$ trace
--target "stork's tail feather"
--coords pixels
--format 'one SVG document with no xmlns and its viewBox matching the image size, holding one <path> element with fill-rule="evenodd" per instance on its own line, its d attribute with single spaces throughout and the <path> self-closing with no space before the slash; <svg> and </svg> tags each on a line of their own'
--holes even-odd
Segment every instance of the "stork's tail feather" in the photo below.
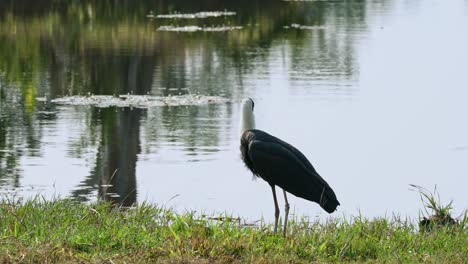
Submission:
<svg viewBox="0 0 468 264">
<path fill-rule="evenodd" d="M 340 205 L 341 204 L 337 201 L 339 200 L 330 200 L 320 205 L 325 211 L 329 213 L 333 213 L 336 209 L 338 205 Z"/>
<path fill-rule="evenodd" d="M 333 213 L 336 209 L 338 205 L 340 205 L 339 201 L 337 199 L 335 194 L 332 189 L 328 187 L 329 188 L 324 188 L 321 196 L 319 204 L 325 211 L 329 213 Z"/>
</svg>

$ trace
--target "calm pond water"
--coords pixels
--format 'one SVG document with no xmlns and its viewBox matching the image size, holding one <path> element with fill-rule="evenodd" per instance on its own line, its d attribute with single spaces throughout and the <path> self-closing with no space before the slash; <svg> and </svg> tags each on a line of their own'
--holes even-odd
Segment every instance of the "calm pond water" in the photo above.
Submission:
<svg viewBox="0 0 468 264">
<path fill-rule="evenodd" d="M 27 197 L 40 194 L 46 197 L 72 197 L 90 201 L 102 198 L 127 205 L 144 201 L 172 207 L 179 211 L 190 210 L 212 214 L 226 212 L 253 220 L 274 218 L 271 190 L 263 180 L 254 180 L 239 158 L 239 104 L 243 97 L 252 97 L 256 103 L 257 126 L 293 144 L 306 154 L 318 171 L 334 189 L 342 205 L 334 215 L 390 216 L 394 213 L 415 218 L 422 208 L 418 194 L 410 190 L 410 183 L 431 189 L 437 184 L 443 203 L 452 200 L 456 214 L 468 207 L 468 124 L 464 118 L 468 111 L 468 1 L 458 1 L 251 1 L 22 1 L 0 1 L 0 193 L 7 195 L 14 193 Z M 75 95 L 128 95 L 159 96 L 218 96 L 228 100 L 207 104 L 140 107 L 124 107 L 57 104 L 54 99 Z M 312 217 L 327 217 L 318 205 L 291 196 L 290 202 L 296 214 Z"/>
</svg>

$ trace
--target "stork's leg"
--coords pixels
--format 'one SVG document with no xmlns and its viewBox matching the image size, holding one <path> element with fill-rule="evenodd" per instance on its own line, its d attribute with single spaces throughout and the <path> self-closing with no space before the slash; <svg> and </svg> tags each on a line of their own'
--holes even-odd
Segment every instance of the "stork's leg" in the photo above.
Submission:
<svg viewBox="0 0 468 264">
<path fill-rule="evenodd" d="M 286 231 L 287 227 L 288 217 L 290 206 L 288 202 L 286 193 L 283 189 L 285 204 L 285 219 L 284 223 L 283 236 L 286 237 Z"/>
<path fill-rule="evenodd" d="M 277 233 L 278 224 L 279 216 L 280 213 L 278 204 L 277 199 L 275 188 L 275 186 L 273 185 L 271 185 L 272 190 L 273 194 L 274 201 L 275 207 L 275 223 L 274 232 Z"/>
</svg>

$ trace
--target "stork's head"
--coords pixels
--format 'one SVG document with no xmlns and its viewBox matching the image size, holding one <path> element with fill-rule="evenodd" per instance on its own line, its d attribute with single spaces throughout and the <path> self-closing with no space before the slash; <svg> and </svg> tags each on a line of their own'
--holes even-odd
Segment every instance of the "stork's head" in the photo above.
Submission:
<svg viewBox="0 0 468 264">
<path fill-rule="evenodd" d="M 242 104 L 242 109 L 245 109 L 245 111 L 251 110 L 249 111 L 253 112 L 254 108 L 254 101 L 250 98 L 245 98 L 247 99 L 243 99 Z"/>
<path fill-rule="evenodd" d="M 243 99 L 241 106 L 241 125 L 241 134 L 245 131 L 250 129 L 254 129 L 255 127 L 255 120 L 253 112 L 254 108 L 254 101 L 250 98 L 245 98 L 247 99 Z"/>
</svg>

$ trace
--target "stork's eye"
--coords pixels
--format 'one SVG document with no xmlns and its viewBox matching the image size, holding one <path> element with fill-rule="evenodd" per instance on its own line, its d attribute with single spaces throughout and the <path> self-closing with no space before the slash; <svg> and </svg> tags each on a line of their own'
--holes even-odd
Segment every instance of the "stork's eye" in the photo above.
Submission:
<svg viewBox="0 0 468 264">
<path fill-rule="evenodd" d="M 249 99 L 251 100 L 252 104 L 252 112 L 254 109 L 254 102 L 250 97 Z"/>
</svg>

